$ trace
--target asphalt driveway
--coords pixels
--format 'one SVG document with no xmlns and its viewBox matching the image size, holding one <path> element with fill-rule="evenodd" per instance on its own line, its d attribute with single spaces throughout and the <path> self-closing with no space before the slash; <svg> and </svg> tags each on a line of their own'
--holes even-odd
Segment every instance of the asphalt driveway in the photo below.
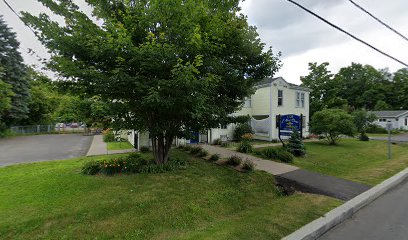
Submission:
<svg viewBox="0 0 408 240">
<path fill-rule="evenodd" d="M 13 165 L 11 164 L 22 163 L 35 162 L 49 160 L 57 160 L 73 158 L 86 155 L 87 152 L 91 144 L 93 137 L 91 136 L 85 136 L 77 134 L 55 134 L 51 135 L 45 135 L 25 136 L 2 139 L 0 139 L 0 166 Z"/>
<path fill-rule="evenodd" d="M 403 134 L 399 134 L 391 137 L 392 142 L 408 142 L 408 133 L 401 133 Z M 375 140 L 388 140 L 388 137 L 370 137 L 370 139 Z"/>
</svg>

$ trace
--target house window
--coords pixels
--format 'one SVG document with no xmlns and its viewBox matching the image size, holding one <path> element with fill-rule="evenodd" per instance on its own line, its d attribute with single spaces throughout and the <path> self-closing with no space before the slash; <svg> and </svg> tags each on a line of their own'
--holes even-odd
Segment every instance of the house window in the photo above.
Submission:
<svg viewBox="0 0 408 240">
<path fill-rule="evenodd" d="M 227 129 L 227 124 L 221 124 L 220 127 L 222 129 Z"/>
<path fill-rule="evenodd" d="M 298 107 L 304 108 L 305 102 L 304 103 L 305 98 L 305 94 L 306 93 L 296 92 L 296 107 L 300 108 Z"/>
<path fill-rule="evenodd" d="M 384 119 L 379 119 L 379 122 L 386 122 L 388 120 Z"/>
<path fill-rule="evenodd" d="M 278 106 L 282 106 L 283 104 L 283 90 L 278 90 Z"/>
<path fill-rule="evenodd" d="M 405 118 L 405 126 L 408 126 L 408 118 Z"/>
<path fill-rule="evenodd" d="M 252 102 L 251 101 L 251 97 L 247 97 L 249 98 L 245 98 L 244 107 L 247 108 L 251 108 Z"/>
</svg>

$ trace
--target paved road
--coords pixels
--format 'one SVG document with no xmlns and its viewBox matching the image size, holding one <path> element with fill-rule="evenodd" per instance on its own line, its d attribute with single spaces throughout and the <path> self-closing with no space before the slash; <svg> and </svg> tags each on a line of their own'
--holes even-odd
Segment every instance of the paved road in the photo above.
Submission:
<svg viewBox="0 0 408 240">
<path fill-rule="evenodd" d="M 350 219 L 339 225 L 321 237 L 320 240 L 385 240 L 399 240 L 408 239 L 408 181 L 405 181 L 396 187 L 377 199 L 369 205 L 365 207 L 358 212 Z"/>
<path fill-rule="evenodd" d="M 85 155 L 88 150 L 92 140 L 92 137 L 75 134 L 55 134 L 53 135 L 45 135 L 25 136 L 9 138 L 0 140 L 0 166 L 11 165 L 11 164 L 33 162 L 48 160 L 52 160 L 73 158 Z"/>
<path fill-rule="evenodd" d="M 391 139 L 393 142 L 408 142 L 408 133 L 402 133 L 404 134 L 395 135 L 397 136 L 392 136 Z M 388 137 L 370 137 L 370 139 L 377 140 L 388 140 Z"/>
</svg>

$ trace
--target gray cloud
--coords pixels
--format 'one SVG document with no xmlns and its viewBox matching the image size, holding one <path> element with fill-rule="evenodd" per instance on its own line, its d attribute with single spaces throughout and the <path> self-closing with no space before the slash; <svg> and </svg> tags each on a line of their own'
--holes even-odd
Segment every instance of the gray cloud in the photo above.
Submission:
<svg viewBox="0 0 408 240">
<path fill-rule="evenodd" d="M 245 14 L 248 15 L 251 24 L 257 25 L 262 40 L 272 47 L 276 50 L 282 51 L 284 57 L 291 56 L 302 53 L 315 48 L 324 47 L 338 44 L 351 39 L 345 35 L 326 24 L 287 1 L 283 0 L 249 0 L 243 9 Z M 362 38 L 364 37 L 366 33 L 377 29 L 384 30 L 382 26 L 345 0 L 298 0 L 296 1 L 323 17 L 344 29 Z M 379 0 L 362 0 L 357 2 L 365 7 L 380 18 L 394 26 L 398 26 L 407 21 L 405 12 L 408 7 L 408 1 L 404 0 L 396 0 L 391 2 L 387 2 Z M 374 44 L 376 39 L 364 39 Z M 394 34 L 391 32 L 385 32 L 381 34 Z"/>
</svg>

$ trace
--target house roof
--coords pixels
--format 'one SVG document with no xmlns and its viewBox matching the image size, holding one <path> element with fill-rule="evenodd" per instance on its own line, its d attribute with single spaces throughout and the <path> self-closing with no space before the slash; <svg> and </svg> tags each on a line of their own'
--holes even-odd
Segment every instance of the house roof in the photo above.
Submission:
<svg viewBox="0 0 408 240">
<path fill-rule="evenodd" d="M 256 87 L 263 87 L 268 86 L 279 80 L 283 81 L 284 83 L 288 85 L 289 88 L 294 89 L 310 92 L 312 91 L 312 90 L 306 87 L 300 86 L 295 84 L 289 83 L 283 78 L 282 77 L 278 77 L 276 78 L 266 78 L 256 84 Z"/>
<path fill-rule="evenodd" d="M 376 116 L 380 118 L 381 117 L 398 117 L 406 113 L 408 113 L 408 110 L 394 110 L 390 111 L 373 111 L 369 112 L 372 113 L 376 115 Z"/>
</svg>

